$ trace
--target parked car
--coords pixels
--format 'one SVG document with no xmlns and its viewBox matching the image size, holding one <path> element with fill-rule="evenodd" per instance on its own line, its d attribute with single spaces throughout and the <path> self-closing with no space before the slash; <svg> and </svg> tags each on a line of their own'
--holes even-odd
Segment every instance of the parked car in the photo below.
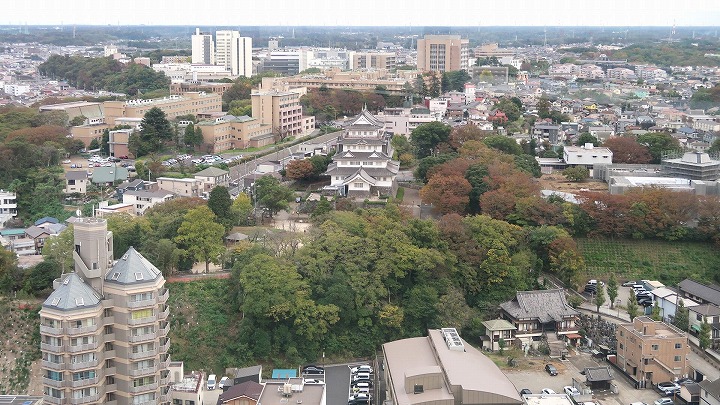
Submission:
<svg viewBox="0 0 720 405">
<path fill-rule="evenodd" d="M 661 398 L 654 401 L 654 405 L 674 405 L 674 401 L 670 398 Z"/>
<path fill-rule="evenodd" d="M 638 284 L 639 282 L 635 280 L 629 280 L 631 281 L 624 282 L 622 285 L 622 286 L 627 287 L 631 287 L 634 285 Z M 638 403 L 634 403 L 630 405 L 636 404 L 640 404 Z"/>
<path fill-rule="evenodd" d="M 71 160 L 67 159 L 65 161 L 64 159 L 62 163 L 65 164 L 70 164 L 71 162 Z"/>
<path fill-rule="evenodd" d="M 541 394 L 555 394 L 557 393 L 553 390 L 549 388 L 545 388 L 541 390 Z"/>
<path fill-rule="evenodd" d="M 521 389 L 519 393 L 521 394 L 519 395 L 532 395 L 532 391 L 528 389 L 524 388 L 526 389 Z"/>
<path fill-rule="evenodd" d="M 224 389 L 225 387 L 229 387 L 233 384 L 232 383 L 229 378 L 230 377 L 224 376 L 219 380 L 218 387 L 220 389 Z"/>
<path fill-rule="evenodd" d="M 355 367 L 351 368 L 351 372 L 352 374 L 363 373 L 372 373 L 373 369 L 368 365 L 362 365 Z"/>
<path fill-rule="evenodd" d="M 681 386 L 673 382 L 660 382 L 662 383 L 658 383 L 656 387 L 660 391 L 665 395 L 671 395 L 677 392 L 679 392 Z"/>
<path fill-rule="evenodd" d="M 358 393 L 351 395 L 348 400 L 348 403 L 369 403 L 369 402 L 371 398 L 369 394 L 365 393 Z"/>
<path fill-rule="evenodd" d="M 682 386 L 688 384 L 692 384 L 698 382 L 694 380 L 695 379 L 685 377 L 687 378 L 682 378 L 676 381 L 676 383 Z"/>
<path fill-rule="evenodd" d="M 214 390 L 216 387 L 216 375 L 214 374 L 210 374 L 207 381 L 207 390 Z"/>
<path fill-rule="evenodd" d="M 354 374 L 352 380 L 355 381 L 366 380 L 370 380 L 370 374 L 366 372 L 362 372 Z"/>
<path fill-rule="evenodd" d="M 558 374 L 557 370 L 554 365 L 550 364 L 546 364 L 545 369 L 546 372 L 552 376 L 557 376 Z"/>
<path fill-rule="evenodd" d="M 567 395 L 572 396 L 576 396 L 581 395 L 580 391 L 576 388 L 572 386 L 565 386 L 563 389 L 563 390 Z"/>
<path fill-rule="evenodd" d="M 324 368 L 318 366 L 312 365 L 307 365 L 302 368 L 302 373 L 305 374 L 324 374 Z"/>
<path fill-rule="evenodd" d="M 366 381 L 358 381 L 360 382 L 355 382 L 351 384 L 351 389 L 355 390 L 356 388 L 359 390 L 372 388 L 372 382 Z"/>
</svg>

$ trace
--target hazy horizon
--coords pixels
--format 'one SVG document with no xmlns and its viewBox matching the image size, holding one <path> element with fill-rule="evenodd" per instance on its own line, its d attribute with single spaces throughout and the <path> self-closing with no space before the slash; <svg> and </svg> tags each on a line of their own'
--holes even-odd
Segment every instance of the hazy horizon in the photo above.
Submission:
<svg viewBox="0 0 720 405">
<path fill-rule="evenodd" d="M 452 3 L 452 7 L 444 7 L 445 3 L 423 0 L 397 0 L 393 1 L 365 0 L 358 2 L 341 2 L 330 0 L 255 2 L 249 4 L 235 0 L 207 0 L 201 3 L 187 0 L 158 0 L 154 1 L 128 0 L 121 2 L 105 2 L 86 0 L 37 0 L 33 2 L 14 2 L 0 17 L 0 25 L 40 25 L 44 26 L 77 25 L 105 26 L 110 25 L 135 26 L 294 26 L 321 27 L 325 26 L 370 27 L 436 26 L 463 27 L 661 27 L 675 25 L 679 27 L 714 27 L 720 24 L 720 1 L 714 0 L 660 1 L 642 0 L 631 2 L 616 0 L 583 3 L 567 0 L 518 0 L 509 7 L 501 8 L 503 3 L 478 0 L 460 0 Z"/>
</svg>

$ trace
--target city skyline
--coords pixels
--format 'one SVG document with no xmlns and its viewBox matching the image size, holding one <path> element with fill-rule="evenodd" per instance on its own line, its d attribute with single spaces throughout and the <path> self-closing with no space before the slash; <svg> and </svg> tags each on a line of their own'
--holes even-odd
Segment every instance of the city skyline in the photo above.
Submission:
<svg viewBox="0 0 720 405">
<path fill-rule="evenodd" d="M 35 2 L 14 3 L 0 18 L 0 24 L 15 25 L 185 25 L 212 26 L 672 26 L 716 26 L 720 20 L 720 2 L 709 0 L 692 0 L 677 2 L 667 0 L 626 2 L 618 0 L 608 0 L 604 2 L 583 3 L 581 8 L 569 0 L 547 0 L 543 2 L 523 0 L 513 3 L 513 8 L 499 8 L 497 2 L 462 0 L 447 8 L 442 2 L 399 0 L 391 2 L 368 0 L 360 2 L 336 2 L 328 0 L 308 0 L 304 2 L 280 0 L 273 3 L 257 2 L 250 4 L 228 0 L 209 0 L 202 3 L 202 10 L 198 10 L 198 3 L 185 0 L 148 2 L 137 0 L 128 0 L 124 2 L 97 2 L 85 0 L 68 0 L 61 2 L 50 0 L 39 0 Z"/>
</svg>

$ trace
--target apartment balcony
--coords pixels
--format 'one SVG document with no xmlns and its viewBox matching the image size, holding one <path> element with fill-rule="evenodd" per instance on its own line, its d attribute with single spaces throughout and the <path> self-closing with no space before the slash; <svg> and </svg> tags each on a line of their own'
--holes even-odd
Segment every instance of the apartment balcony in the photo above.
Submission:
<svg viewBox="0 0 720 405">
<path fill-rule="evenodd" d="M 116 367 L 110 367 L 103 369 L 103 372 L 106 377 L 107 376 L 115 375 L 116 373 Z"/>
<path fill-rule="evenodd" d="M 158 332 L 161 337 L 165 337 L 168 335 L 170 327 L 169 326 L 169 321 L 165 326 L 160 328 Z"/>
<path fill-rule="evenodd" d="M 70 381 L 70 387 L 75 388 L 85 387 L 87 386 L 94 385 L 98 383 L 98 377 L 93 377 L 95 378 L 91 378 L 79 380 L 74 380 Z"/>
<path fill-rule="evenodd" d="M 77 363 L 70 363 L 69 368 L 71 370 L 80 370 L 88 368 L 92 368 L 97 367 L 100 361 L 99 359 L 95 359 L 90 361 Z"/>
<path fill-rule="evenodd" d="M 171 359 L 169 355 L 165 355 L 166 359 L 164 360 L 160 360 L 159 367 L 159 369 L 164 370 L 168 369 L 169 365 L 169 364 L 171 361 Z"/>
<path fill-rule="evenodd" d="M 115 334 L 113 333 L 109 333 L 111 334 L 107 334 L 103 335 L 103 338 L 104 342 L 110 342 L 115 341 Z"/>
<path fill-rule="evenodd" d="M 44 360 L 41 362 L 42 368 L 49 369 L 57 371 L 61 371 L 66 369 L 66 367 L 65 363 L 56 363 Z"/>
<path fill-rule="evenodd" d="M 41 334 L 54 335 L 61 335 L 65 332 L 64 331 L 62 327 L 53 327 L 44 325 L 40 325 L 40 330 Z"/>
<path fill-rule="evenodd" d="M 160 380 L 160 385 L 162 386 L 166 386 L 170 384 L 170 376 L 169 374 L 165 377 L 161 377 Z"/>
<path fill-rule="evenodd" d="M 159 313 L 158 316 L 160 320 L 164 320 L 168 318 L 170 310 L 169 306 L 166 306 L 165 310 Z"/>
<path fill-rule="evenodd" d="M 163 394 L 165 395 L 160 395 L 158 398 L 158 404 L 169 403 L 171 400 L 171 398 L 169 394 Z"/>
<path fill-rule="evenodd" d="M 168 338 L 167 341 L 163 344 L 161 344 L 160 348 L 160 352 L 162 353 L 166 353 L 169 351 L 170 345 L 170 341 Z"/>
<path fill-rule="evenodd" d="M 111 401 L 106 401 L 105 400 L 104 405 L 117 405 L 117 401 L 115 400 Z"/>
<path fill-rule="evenodd" d="M 130 370 L 130 375 L 133 377 L 137 377 L 144 376 L 152 374 L 155 374 L 157 370 L 157 367 L 153 366 L 153 367 L 144 368 L 140 369 L 134 369 Z"/>
<path fill-rule="evenodd" d="M 115 350 L 108 350 L 103 352 L 103 355 L 105 359 L 110 359 L 115 358 L 117 357 L 116 352 Z"/>
<path fill-rule="evenodd" d="M 63 404 L 70 403 L 64 398 L 58 398 L 46 395 L 45 397 L 44 395 L 44 401 L 49 403 L 52 404 Z"/>
<path fill-rule="evenodd" d="M 154 333 L 150 333 L 141 335 L 135 335 L 137 336 L 131 335 L 129 337 L 129 341 L 132 343 L 137 343 L 146 341 L 155 340 L 157 337 L 157 333 L 152 332 Z"/>
<path fill-rule="evenodd" d="M 99 402 L 104 397 L 104 393 L 99 391 L 96 394 L 82 397 L 78 398 L 72 398 L 72 403 L 75 404 L 83 404 L 95 402 Z"/>
<path fill-rule="evenodd" d="M 150 298 L 152 299 L 148 299 L 136 301 L 128 301 L 127 304 L 127 308 L 140 308 L 154 306 L 156 302 L 154 298 Z"/>
<path fill-rule="evenodd" d="M 156 391 L 158 387 L 158 383 L 151 383 L 153 384 L 149 384 L 135 387 L 130 387 L 130 392 L 134 394 L 136 393 L 140 393 L 150 391 Z"/>
<path fill-rule="evenodd" d="M 44 343 L 41 343 L 41 349 L 42 351 L 56 353 L 60 353 L 64 352 L 65 346 L 63 345 L 57 346 Z"/>
<path fill-rule="evenodd" d="M 158 297 L 158 303 L 164 304 L 165 303 L 166 303 L 169 297 L 169 290 L 167 289 L 165 289 L 163 293 L 162 291 Z"/>
<path fill-rule="evenodd" d="M 100 325 L 96 324 L 94 325 L 82 327 L 68 327 L 67 330 L 67 334 L 70 335 L 79 335 L 92 333 L 97 331 Z"/>
<path fill-rule="evenodd" d="M 136 353 L 130 352 L 129 354 L 129 358 L 134 360 L 139 359 L 141 359 L 151 357 L 155 357 L 158 351 L 154 350 L 150 350 L 148 351 L 140 352 Z"/>
<path fill-rule="evenodd" d="M 108 392 L 113 392 L 117 391 L 117 384 L 108 384 L 106 385 L 105 386 L 105 391 Z M 106 403 L 108 403 L 107 401 Z"/>
<path fill-rule="evenodd" d="M 128 324 L 133 326 L 137 325 L 141 325 L 156 322 L 157 320 L 157 316 L 153 315 L 153 316 L 143 318 L 133 319 L 128 319 Z"/>
<path fill-rule="evenodd" d="M 113 316 L 103 317 L 103 325 L 111 325 L 111 326 L 115 324 L 115 317 Z"/>
<path fill-rule="evenodd" d="M 68 346 L 68 351 L 72 353 L 87 351 L 94 350 L 98 348 L 100 343 L 96 342 L 94 343 L 87 344 L 72 346 L 73 345 Z"/>
<path fill-rule="evenodd" d="M 64 381 L 60 380 L 56 380 L 45 377 L 43 377 L 43 385 L 49 386 L 52 387 L 59 388 L 63 387 L 64 383 Z"/>
</svg>

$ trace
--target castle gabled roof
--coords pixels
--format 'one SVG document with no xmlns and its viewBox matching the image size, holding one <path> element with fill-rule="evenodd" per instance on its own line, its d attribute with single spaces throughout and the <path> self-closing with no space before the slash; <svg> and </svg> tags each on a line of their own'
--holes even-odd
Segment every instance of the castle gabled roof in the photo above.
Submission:
<svg viewBox="0 0 720 405">
<path fill-rule="evenodd" d="M 372 185 L 376 185 L 376 180 L 372 176 L 367 173 L 363 167 L 360 167 L 355 173 L 344 180 L 342 184 L 348 184 L 354 181 L 359 178 L 366 183 Z"/>
<path fill-rule="evenodd" d="M 384 127 L 384 123 L 379 120 L 365 109 L 363 109 L 361 113 L 350 123 L 349 127 L 358 126 L 368 125 L 378 127 Z"/>
<path fill-rule="evenodd" d="M 104 280 L 109 283 L 130 284 L 151 282 L 162 276 L 161 272 L 151 263 L 131 246 L 126 253 L 118 260 L 106 275 Z"/>
<path fill-rule="evenodd" d="M 63 276 L 60 286 L 56 289 L 50 295 L 43 303 L 43 307 L 67 311 L 92 307 L 99 305 L 102 298 L 99 293 L 84 281 L 77 273 L 73 272 Z"/>
</svg>

